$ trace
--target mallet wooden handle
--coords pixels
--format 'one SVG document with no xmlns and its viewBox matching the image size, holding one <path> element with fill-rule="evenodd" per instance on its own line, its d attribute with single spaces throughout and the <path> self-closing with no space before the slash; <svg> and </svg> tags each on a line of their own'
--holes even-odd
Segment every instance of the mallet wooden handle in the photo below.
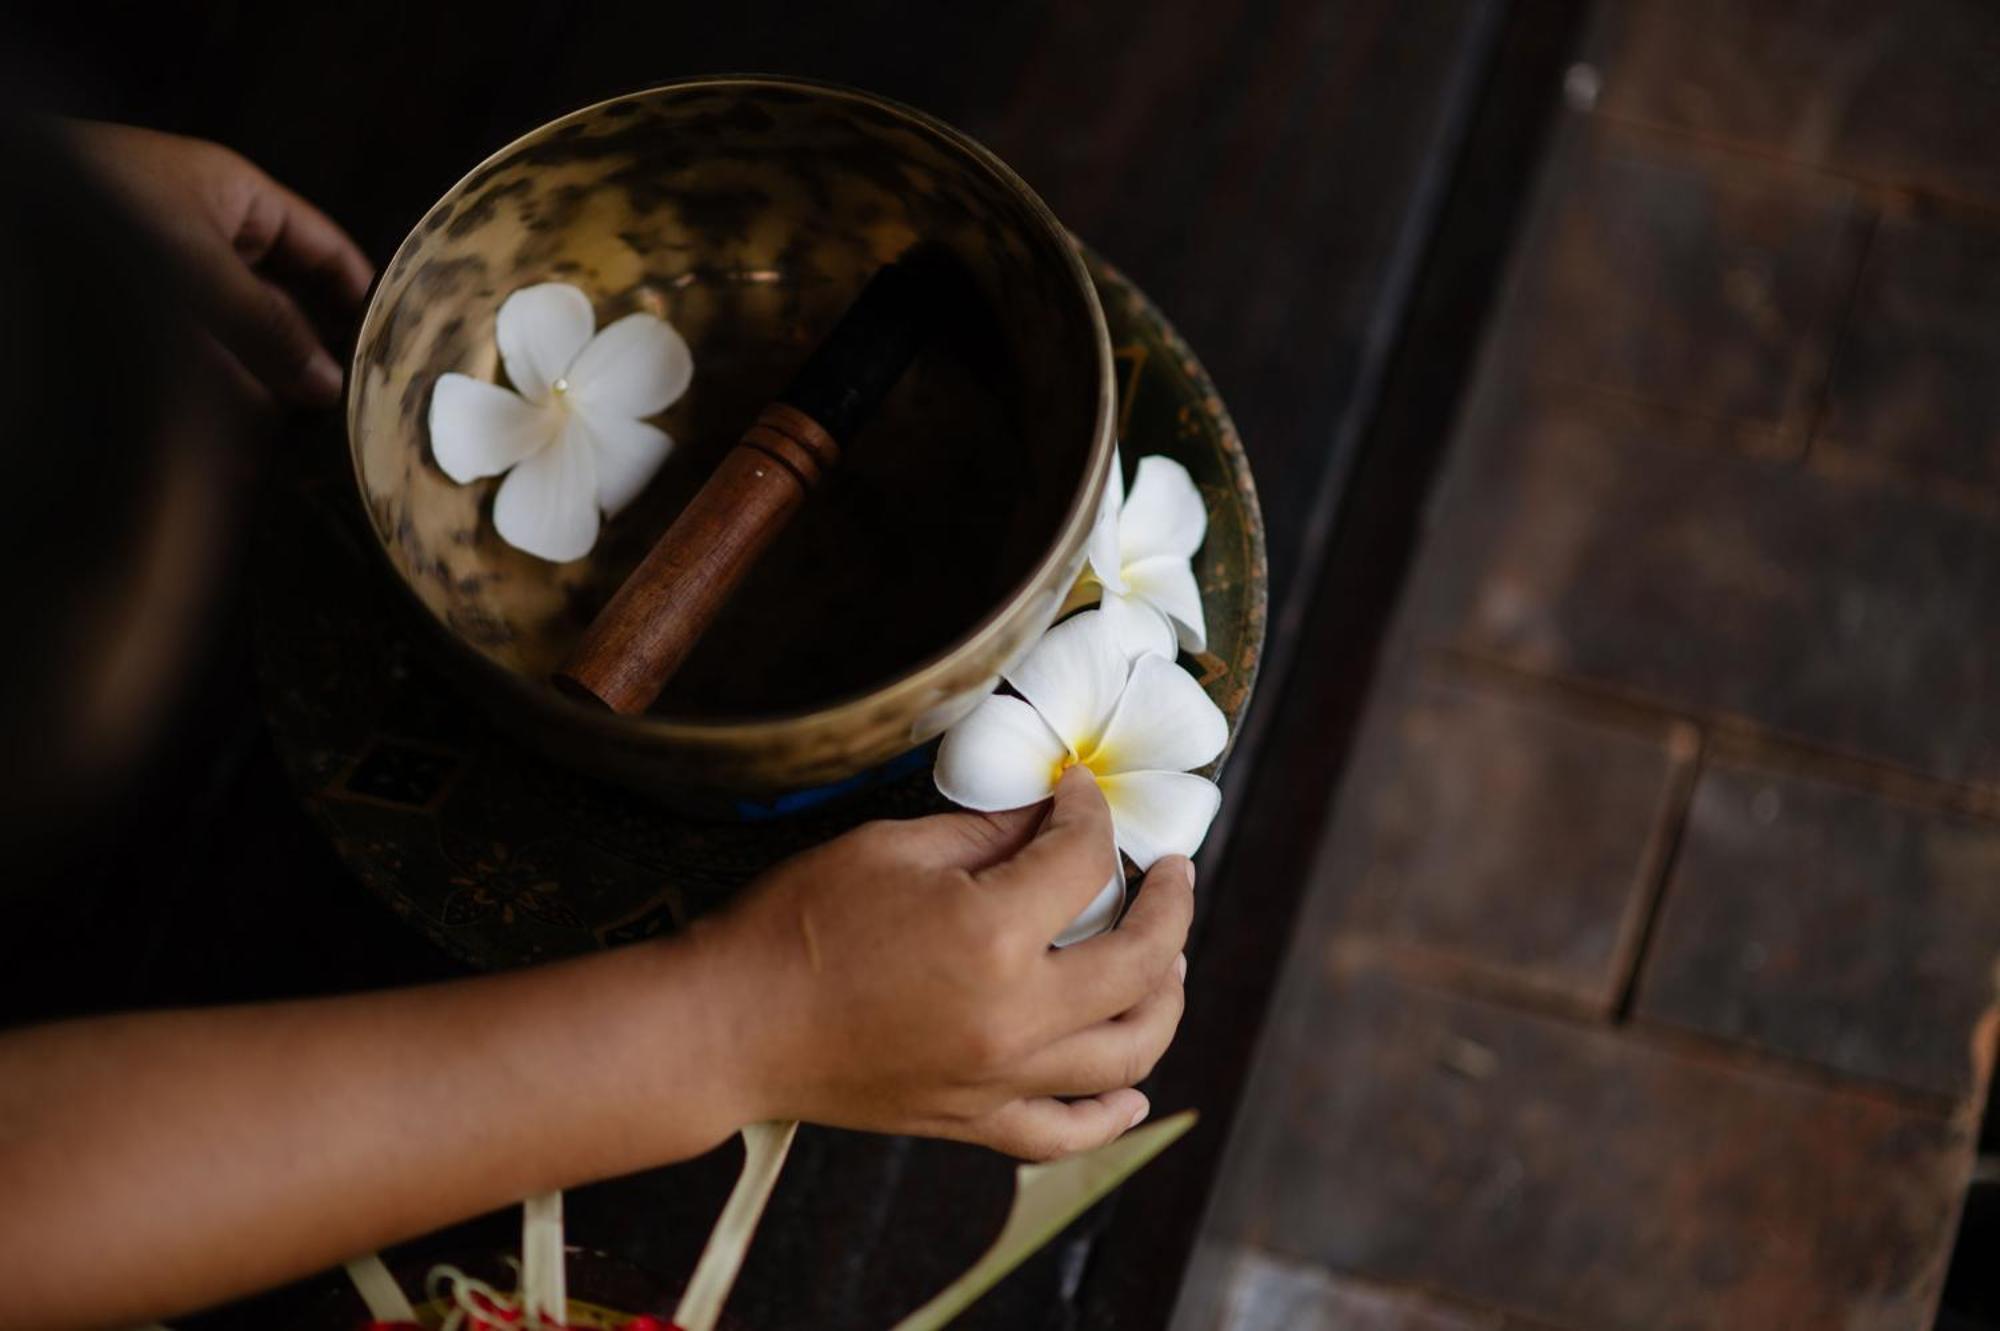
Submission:
<svg viewBox="0 0 2000 1331">
<path fill-rule="evenodd" d="M 968 299 L 956 264 L 940 252 L 921 246 L 878 272 L 776 402 L 766 408 L 597 617 L 553 682 L 567 693 L 627 713 L 644 712 L 687 658 L 730 596 L 913 359 L 943 303 Z"/>
<path fill-rule="evenodd" d="M 681 665 L 750 569 L 825 473 L 839 461 L 839 445 L 815 420 L 781 401 L 767 407 L 595 619 L 555 680 L 565 691 L 627 713 L 644 712 Z"/>
</svg>

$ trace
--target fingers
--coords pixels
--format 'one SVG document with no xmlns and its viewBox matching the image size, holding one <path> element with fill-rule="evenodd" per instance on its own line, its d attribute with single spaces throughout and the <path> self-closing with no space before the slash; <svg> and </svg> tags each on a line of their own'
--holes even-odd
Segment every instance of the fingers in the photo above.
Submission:
<svg viewBox="0 0 2000 1331">
<path fill-rule="evenodd" d="M 899 853 L 911 863 L 926 867 L 962 869 L 976 874 L 1012 856 L 1028 843 L 1048 811 L 1046 805 L 996 813 L 948 813 L 892 823 Z"/>
<path fill-rule="evenodd" d="M 1020 1067 L 1014 1078 L 1026 1089 L 1052 1095 L 1086 1095 L 1134 1086 L 1147 1078 L 1170 1045 L 1183 1015 L 1185 1000 L 1181 967 L 1173 966 L 1166 977 L 1137 1006 L 1119 1016 L 1063 1038 L 1032 1055 Z"/>
<path fill-rule="evenodd" d="M 373 279 L 373 265 L 340 227 L 312 204 L 280 185 L 266 180 L 261 204 L 252 212 L 267 229 L 263 236 L 252 236 L 247 227 L 237 244 L 251 263 L 267 262 L 280 272 L 311 280 L 348 310 L 359 308 Z"/>
<path fill-rule="evenodd" d="M 1058 782 L 1049 814 L 1038 832 L 1018 853 L 978 875 L 979 881 L 1006 896 L 1006 908 L 1044 939 L 1052 939 L 1096 897 L 1119 867 L 1109 807 L 1090 772 L 1074 766 Z"/>
<path fill-rule="evenodd" d="M 233 253 L 226 253 L 208 267 L 201 290 L 218 338 L 279 399 L 303 405 L 326 406 L 338 401 L 342 387 L 341 370 L 321 344 L 311 322 L 289 294 L 242 263 Z"/>
<path fill-rule="evenodd" d="M 218 145 L 130 127 L 76 122 L 69 127 L 74 144 L 103 180 L 189 270 L 190 285 L 212 330 L 233 356 L 275 397 L 287 402 L 326 405 L 338 400 L 342 386 L 339 367 L 321 343 L 300 301 L 317 313 L 346 315 L 364 299 L 373 273 L 365 254 L 324 214 L 237 154 Z"/>
<path fill-rule="evenodd" d="M 1106 1020 L 1135 1006 L 1151 993 L 1184 949 L 1193 914 L 1193 864 L 1183 856 L 1169 856 L 1158 861 L 1144 879 L 1136 900 L 1119 928 L 1058 952 L 1048 960 L 1058 974 L 1062 1005 L 1073 1021 L 1083 1024 Z"/>
<path fill-rule="evenodd" d="M 349 237 L 325 214 L 232 152 L 216 157 L 224 184 L 220 192 L 243 200 L 227 240 L 236 263 L 230 272 L 208 275 L 220 288 L 213 296 L 221 337 L 277 398 L 305 405 L 330 405 L 340 398 L 340 368 L 324 347 L 308 309 L 336 327 L 363 302 L 373 275 L 372 265 Z"/>
<path fill-rule="evenodd" d="M 1018 1158 L 1039 1161 L 1057 1159 L 1108 1144 L 1145 1119 L 1151 1106 L 1144 1094 L 1132 1089 L 1124 1089 L 1069 1102 L 1048 1098 L 1018 1100 L 961 1129 L 956 1135 Z"/>
</svg>

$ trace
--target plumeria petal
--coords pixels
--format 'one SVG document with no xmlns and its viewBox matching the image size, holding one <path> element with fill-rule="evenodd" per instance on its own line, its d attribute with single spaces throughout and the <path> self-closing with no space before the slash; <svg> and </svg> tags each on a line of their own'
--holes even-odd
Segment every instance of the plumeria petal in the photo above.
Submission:
<svg viewBox="0 0 2000 1331">
<path fill-rule="evenodd" d="M 1120 549 L 1120 526 L 1124 495 L 1123 486 L 1122 456 L 1114 449 L 1114 456 L 1098 515 L 1089 538 L 1087 551 L 1088 569 L 1104 587 L 1116 593 L 1124 590 Z"/>
<path fill-rule="evenodd" d="M 441 374 L 433 390 L 428 423 L 435 462 L 451 479 L 461 484 L 500 473 L 544 449 L 556 438 L 562 425 L 559 415 L 499 386 L 458 373 Z"/>
<path fill-rule="evenodd" d="M 663 410 L 685 392 L 693 373 L 693 361 L 686 342 L 670 324 L 651 314 L 635 313 L 618 320 L 590 340 L 567 368 L 569 387 L 577 402 L 599 416 L 647 417 Z"/>
<path fill-rule="evenodd" d="M 565 376 L 573 362 L 591 339 L 595 321 L 589 298 L 575 286 L 563 283 L 544 283 L 517 289 L 502 303 L 497 316 L 496 339 L 509 379 L 522 396 L 537 404 L 549 401 L 552 383 Z"/>
<path fill-rule="evenodd" d="M 1201 843 L 1220 805 L 1220 790 L 1205 778 L 1182 772 L 1144 771 L 1099 778 L 1099 785 L 1110 806 L 1119 847 L 1144 871 L 1166 854 L 1192 855 Z"/>
<path fill-rule="evenodd" d="M 563 446 L 585 447 L 593 452 L 597 501 L 606 516 L 614 516 L 642 492 L 671 452 L 673 441 L 666 432 L 646 422 L 579 408 L 569 413 Z"/>
<path fill-rule="evenodd" d="M 1084 755 L 1084 760 L 1099 777 L 1137 771 L 1188 771 L 1214 760 L 1228 740 L 1228 720 L 1193 676 L 1169 659 L 1150 654 L 1135 662 L 1130 680 L 1095 750 Z"/>
<path fill-rule="evenodd" d="M 1102 594 L 1100 609 L 1128 659 L 1135 660 L 1150 653 L 1173 661 L 1178 651 L 1175 628 L 1164 612 L 1144 600 L 1107 591 Z"/>
<path fill-rule="evenodd" d="M 591 448 L 570 446 L 566 439 L 517 465 L 500 485 L 494 502 L 493 519 L 500 536 L 516 547 L 551 562 L 564 562 L 585 556 L 596 541 L 600 523 L 594 462 Z"/>
<path fill-rule="evenodd" d="M 1206 535 L 1207 516 L 1205 502 L 1184 465 L 1166 456 L 1150 455 L 1140 460 L 1132 489 L 1124 502 L 1119 523 L 1121 563 L 1124 567 L 1154 557 L 1172 556 L 1185 561 L 1191 559 Z"/>
<path fill-rule="evenodd" d="M 1191 652 L 1199 653 L 1206 649 L 1205 622 L 1199 586 L 1189 562 L 1178 556 L 1158 556 L 1127 565 L 1125 569 L 1128 593 L 1146 600 L 1174 620 L 1181 645 Z"/>
<path fill-rule="evenodd" d="M 1125 901 L 1125 878 L 1121 867 L 1088 906 L 1073 919 L 1052 941 L 1052 946 L 1059 948 L 1067 947 L 1104 933 L 1116 923 Z"/>
<path fill-rule="evenodd" d="M 940 794 L 964 807 L 987 812 L 1021 808 L 1050 797 L 1067 753 L 1066 747 L 1033 707 L 1017 698 L 997 694 L 984 699 L 972 713 L 949 729 L 940 745 L 933 777 Z"/>
<path fill-rule="evenodd" d="M 1064 618 L 1076 610 L 1096 605 L 1101 601 L 1104 595 L 1104 589 L 1087 563 L 1057 611 L 1057 618 Z"/>
<path fill-rule="evenodd" d="M 1072 753 L 1078 755 L 1094 745 L 1125 686 L 1129 671 L 1128 659 L 1101 611 L 1085 611 L 1053 626 L 1021 662 L 1003 676 L 1027 700 Z"/>
</svg>

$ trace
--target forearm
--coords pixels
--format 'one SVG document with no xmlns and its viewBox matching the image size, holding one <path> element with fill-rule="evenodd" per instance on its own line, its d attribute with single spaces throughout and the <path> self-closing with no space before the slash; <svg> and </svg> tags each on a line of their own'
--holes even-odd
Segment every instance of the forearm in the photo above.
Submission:
<svg viewBox="0 0 2000 1331">
<path fill-rule="evenodd" d="M 59 1024 L 0 1037 L 0 1328 L 93 1325 L 151 1317 L 265 1286 L 533 1193 L 696 1154 L 720 1141 L 756 1109 L 738 1079 L 731 986 L 694 944 L 644 946 L 575 963 L 424 989 L 267 1006 L 133 1015 Z"/>
</svg>

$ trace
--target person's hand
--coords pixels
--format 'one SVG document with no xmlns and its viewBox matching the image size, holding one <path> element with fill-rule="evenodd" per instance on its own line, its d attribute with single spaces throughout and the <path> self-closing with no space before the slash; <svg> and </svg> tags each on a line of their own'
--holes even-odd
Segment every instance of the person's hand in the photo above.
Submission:
<svg viewBox="0 0 2000 1331">
<path fill-rule="evenodd" d="M 799 1118 L 853 1128 L 955 1138 L 1034 1160 L 1058 1157 L 1109 1142 L 1140 1121 L 1150 1106 L 1137 1089 L 1171 1041 L 1183 1010 L 1184 944 L 1192 912 L 1193 865 L 1177 856 L 1153 866 L 1121 928 L 1057 952 L 1049 943 L 1118 870 L 1109 811 L 1088 773 L 1072 773 L 1060 783 L 1051 807 L 997 816 L 962 814 L 870 824 L 777 867 L 695 939 L 733 996 L 734 1039 L 746 1067 L 745 1107 L 757 1117 Z"/>
<path fill-rule="evenodd" d="M 372 266 L 352 240 L 329 218 L 236 153 L 214 143 L 131 127 L 91 122 L 69 122 L 70 139 L 82 158 L 184 270 L 195 309 L 221 346 L 269 395 L 288 403 L 326 407 L 339 400 L 343 373 L 320 339 L 307 309 L 341 315 L 358 308 L 372 280 Z"/>
</svg>

